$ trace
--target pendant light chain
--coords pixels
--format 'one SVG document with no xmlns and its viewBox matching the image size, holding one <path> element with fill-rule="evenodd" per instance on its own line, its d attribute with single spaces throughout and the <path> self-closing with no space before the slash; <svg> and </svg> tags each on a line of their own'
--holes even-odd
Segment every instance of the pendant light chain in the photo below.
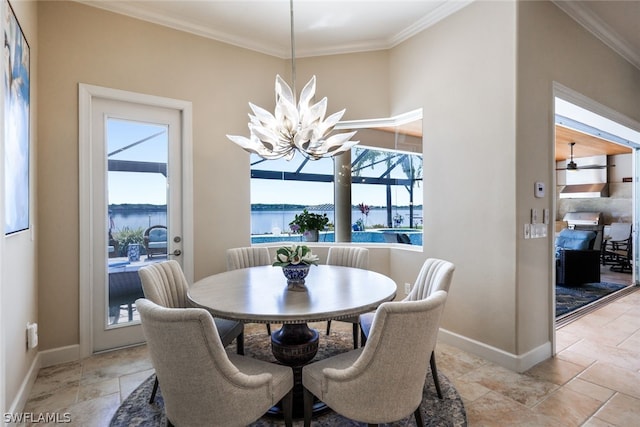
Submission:
<svg viewBox="0 0 640 427">
<path fill-rule="evenodd" d="M 291 54 L 292 76 L 292 87 L 293 93 L 294 101 L 295 103 L 297 99 L 296 90 L 296 70 L 295 47 L 294 22 L 293 0 L 290 0 L 290 21 L 291 43 Z"/>
</svg>

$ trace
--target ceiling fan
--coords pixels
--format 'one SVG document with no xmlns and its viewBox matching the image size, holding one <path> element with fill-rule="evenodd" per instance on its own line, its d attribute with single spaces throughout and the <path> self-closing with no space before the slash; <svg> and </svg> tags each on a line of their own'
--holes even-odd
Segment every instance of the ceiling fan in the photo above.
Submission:
<svg viewBox="0 0 640 427">
<path fill-rule="evenodd" d="M 576 162 L 574 161 L 573 156 L 573 149 L 576 142 L 569 142 L 570 150 L 570 160 L 568 164 L 567 162 L 566 168 L 558 168 L 555 170 L 563 170 L 572 171 L 588 169 L 603 169 L 607 168 L 607 165 L 588 165 L 578 166 Z"/>
</svg>

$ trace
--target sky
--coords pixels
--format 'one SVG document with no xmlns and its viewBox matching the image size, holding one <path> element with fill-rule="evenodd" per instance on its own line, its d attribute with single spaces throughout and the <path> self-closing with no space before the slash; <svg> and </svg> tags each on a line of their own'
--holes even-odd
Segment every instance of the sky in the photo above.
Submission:
<svg viewBox="0 0 640 427">
<path fill-rule="evenodd" d="M 114 119 L 109 119 L 107 125 L 107 150 L 109 159 L 142 161 L 166 163 L 168 156 L 167 131 L 166 126 Z M 166 204 L 167 183 L 165 177 L 159 173 L 109 172 L 109 204 L 137 203 L 162 205 Z M 135 143 L 143 140 L 139 144 L 126 148 Z M 158 135 L 147 140 L 144 139 L 153 135 Z M 123 148 L 121 152 L 113 153 Z"/>
</svg>

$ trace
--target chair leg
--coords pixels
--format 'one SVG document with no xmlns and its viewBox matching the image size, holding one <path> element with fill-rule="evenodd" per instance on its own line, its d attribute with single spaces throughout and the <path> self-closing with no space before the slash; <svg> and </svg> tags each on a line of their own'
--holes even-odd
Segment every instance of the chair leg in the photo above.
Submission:
<svg viewBox="0 0 640 427">
<path fill-rule="evenodd" d="M 436 352 L 432 351 L 430 359 L 430 364 L 433 378 L 437 393 L 439 399 L 443 399 L 443 397 L 438 377 L 435 358 L 435 353 Z"/>
<path fill-rule="evenodd" d="M 270 337 L 271 335 L 271 327 L 269 323 L 267 323 L 266 326 L 267 332 Z"/>
<path fill-rule="evenodd" d="M 292 420 L 293 398 L 293 390 L 291 390 L 282 398 L 282 408 L 284 417 L 285 425 L 287 427 L 292 427 Z"/>
<path fill-rule="evenodd" d="M 326 335 L 330 335 L 331 320 L 328 320 L 327 323 L 327 328 Z"/>
<path fill-rule="evenodd" d="M 353 343 L 354 349 L 357 349 L 358 347 L 359 326 L 359 324 L 357 323 L 353 323 L 352 329 Z"/>
<path fill-rule="evenodd" d="M 158 386 L 158 380 L 157 375 L 155 378 L 153 387 L 149 401 L 150 404 L 153 404 L 157 392 Z"/>
<path fill-rule="evenodd" d="M 420 426 L 424 426 L 424 425 L 421 412 L 420 409 L 420 404 L 414 413 L 414 416 L 416 421 L 416 425 L 422 427 Z"/>
<path fill-rule="evenodd" d="M 237 354 L 240 355 L 244 355 L 244 333 L 240 333 L 236 338 Z"/>
<path fill-rule="evenodd" d="M 304 387 L 303 395 L 304 415 L 304 427 L 311 427 L 311 420 L 313 408 L 313 403 L 314 397 L 312 393 Z"/>
</svg>

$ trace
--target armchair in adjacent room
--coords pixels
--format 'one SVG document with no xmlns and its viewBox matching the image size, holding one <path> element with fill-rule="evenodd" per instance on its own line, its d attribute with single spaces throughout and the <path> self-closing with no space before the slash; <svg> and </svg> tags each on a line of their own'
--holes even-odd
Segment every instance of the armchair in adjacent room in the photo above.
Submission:
<svg viewBox="0 0 640 427">
<path fill-rule="evenodd" d="M 564 229 L 558 235 L 555 242 L 556 254 L 556 283 L 564 285 L 571 286 L 587 283 L 595 283 L 600 282 L 600 250 L 594 249 L 594 245 L 597 235 L 595 231 L 568 229 Z"/>
</svg>

